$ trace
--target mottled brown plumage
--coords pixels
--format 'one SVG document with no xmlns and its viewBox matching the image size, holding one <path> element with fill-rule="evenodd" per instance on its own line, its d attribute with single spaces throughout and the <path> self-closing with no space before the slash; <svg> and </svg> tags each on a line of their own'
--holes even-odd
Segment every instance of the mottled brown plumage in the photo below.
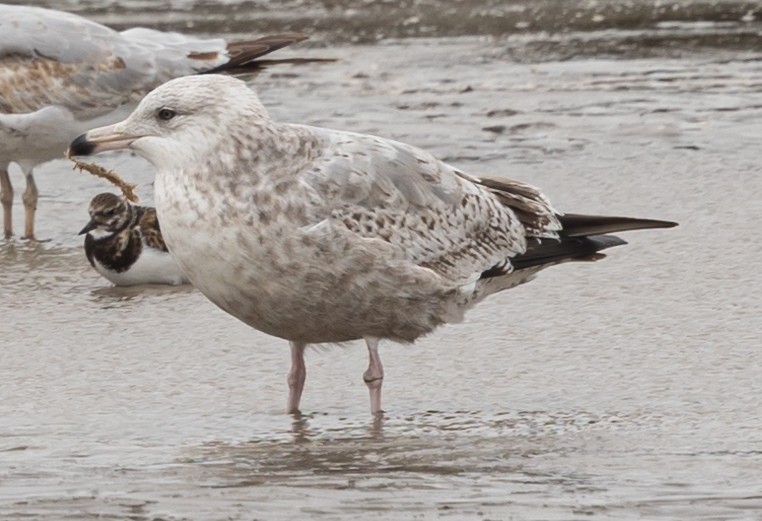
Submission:
<svg viewBox="0 0 762 521">
<path fill-rule="evenodd" d="M 414 147 L 379 137 L 272 121 L 254 93 L 241 82 L 221 75 L 175 79 L 150 93 L 125 122 L 86 133 L 71 144 L 75 152 L 92 153 L 118 146 L 131 148 L 157 166 L 154 194 L 169 250 L 195 286 L 219 307 L 257 329 L 292 342 L 289 411 L 297 411 L 305 374 L 303 352 L 307 344 L 365 339 L 369 349 L 369 366 L 364 378 L 370 389 L 372 412 L 379 412 L 382 368 L 376 347 L 380 338 L 411 342 L 446 322 L 458 322 L 467 310 L 494 293 L 528 282 L 542 269 L 568 260 L 591 260 L 599 250 L 624 243 L 616 237 L 597 234 L 643 227 L 672 227 L 675 223 L 617 218 L 571 218 L 568 236 L 564 231 L 564 219 L 538 190 L 519 181 L 471 176 Z M 176 115 L 165 121 L 156 116 L 159 107 L 170 107 Z M 597 235 L 577 234 L 590 225 Z"/>
<path fill-rule="evenodd" d="M 134 205 L 112 193 L 103 193 L 95 196 L 89 205 L 90 221 L 79 233 L 85 235 L 85 253 L 90 264 L 102 275 L 116 285 L 155 284 L 181 284 L 187 281 L 170 256 L 162 236 L 155 209 L 150 207 Z"/>
<path fill-rule="evenodd" d="M 155 209 L 150 207 L 143 207 L 143 212 L 139 222 L 139 227 L 146 245 L 164 252 L 169 252 L 162 236 L 159 223 Z"/>
<path fill-rule="evenodd" d="M 76 136 L 88 128 L 118 121 L 128 114 L 143 95 L 170 78 L 213 71 L 235 74 L 254 72 L 263 66 L 257 60 L 262 56 L 307 37 L 296 33 L 268 36 L 255 40 L 228 43 L 221 39 L 205 39 L 144 28 L 134 28 L 119 32 L 76 15 L 37 7 L 0 4 L 0 201 L 3 206 L 4 232 L 7 239 L 12 235 L 12 213 L 13 191 L 6 167 L 12 161 L 19 164 L 27 178 L 27 188 L 23 197 L 26 214 L 25 237 L 33 239 L 38 193 L 31 170 L 37 165 L 62 156 L 67 144 Z"/>
</svg>

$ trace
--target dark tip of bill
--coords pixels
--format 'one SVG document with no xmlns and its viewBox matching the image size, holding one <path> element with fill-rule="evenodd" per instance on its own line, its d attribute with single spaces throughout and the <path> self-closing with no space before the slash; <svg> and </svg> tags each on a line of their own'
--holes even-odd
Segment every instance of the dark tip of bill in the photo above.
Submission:
<svg viewBox="0 0 762 521">
<path fill-rule="evenodd" d="M 68 155 L 75 156 L 86 156 L 92 154 L 95 148 L 95 144 L 87 140 L 86 134 L 82 134 L 70 143 L 68 151 Z"/>
<path fill-rule="evenodd" d="M 78 234 L 78 235 L 82 235 L 87 233 L 93 229 L 94 229 L 94 227 L 92 222 L 90 222 L 82 228 Z"/>
</svg>

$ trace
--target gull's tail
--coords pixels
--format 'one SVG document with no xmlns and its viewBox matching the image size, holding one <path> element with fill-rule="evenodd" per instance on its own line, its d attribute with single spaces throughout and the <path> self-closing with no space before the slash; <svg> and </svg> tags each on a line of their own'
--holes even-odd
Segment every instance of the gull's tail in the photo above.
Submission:
<svg viewBox="0 0 762 521">
<path fill-rule="evenodd" d="M 227 48 L 229 61 L 211 69 L 201 72 L 201 74 L 209 74 L 224 73 L 233 75 L 254 72 L 272 64 L 285 63 L 333 62 L 333 59 L 313 58 L 299 58 L 275 60 L 262 60 L 258 58 L 290 45 L 308 39 L 307 35 L 300 33 L 287 33 L 267 36 L 254 40 L 228 43 Z"/>
<path fill-rule="evenodd" d="M 558 217 L 562 227 L 559 239 L 528 239 L 528 246 L 526 252 L 511 259 L 511 264 L 516 271 L 534 266 L 552 264 L 567 261 L 588 261 L 597 260 L 604 257 L 599 251 L 626 243 L 623 239 L 608 233 L 651 228 L 670 228 L 678 225 L 674 222 L 634 218 L 567 214 Z"/>
</svg>

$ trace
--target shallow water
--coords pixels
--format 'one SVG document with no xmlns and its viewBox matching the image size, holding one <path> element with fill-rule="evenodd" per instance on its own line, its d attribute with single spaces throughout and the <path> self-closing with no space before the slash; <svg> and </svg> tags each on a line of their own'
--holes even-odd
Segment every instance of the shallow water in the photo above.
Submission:
<svg viewBox="0 0 762 521">
<path fill-rule="evenodd" d="M 254 82 L 276 118 L 384 135 L 423 147 L 470 173 L 516 177 L 542 187 L 560 210 L 646 216 L 680 221 L 679 229 L 628 233 L 629 246 L 615 249 L 604 262 L 561 266 L 544 272 L 535 282 L 490 299 L 471 313 L 465 323 L 446 327 L 413 346 L 384 345 L 386 418 L 371 419 L 362 378 L 367 356 L 361 343 L 310 351 L 302 420 L 283 415 L 289 358 L 286 343 L 246 328 L 188 288 L 113 289 L 88 266 L 76 233 L 86 221 L 86 201 L 108 186 L 60 161 L 40 168 L 39 235 L 52 240 L 37 246 L 18 241 L 0 244 L 2 303 L 0 363 L 0 519 L 234 520 L 311 518 L 553 520 L 592 519 L 758 519 L 762 510 L 762 441 L 760 332 L 762 311 L 757 225 L 762 209 L 758 151 L 762 125 L 762 52 L 729 42 L 760 30 L 756 22 L 675 23 L 666 19 L 649 27 L 480 37 L 441 30 L 442 36 L 359 44 L 318 33 L 311 43 L 282 54 L 337 57 L 339 63 L 271 68 Z M 134 157 L 101 159 L 142 185 L 141 195 L 150 202 L 151 168 Z M 138 20 L 146 3 L 133 0 L 108 15 L 91 1 L 79 5 L 96 16 Z M 207 32 L 198 2 L 173 2 L 200 32 Z M 726 1 L 728 13 L 743 3 Z M 352 25 L 336 24 L 348 34 Z"/>
</svg>

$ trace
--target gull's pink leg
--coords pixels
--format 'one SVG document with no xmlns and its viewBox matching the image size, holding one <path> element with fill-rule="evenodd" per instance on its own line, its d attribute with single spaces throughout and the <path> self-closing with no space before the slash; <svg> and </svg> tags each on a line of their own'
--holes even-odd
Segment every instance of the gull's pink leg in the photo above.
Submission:
<svg viewBox="0 0 762 521">
<path fill-rule="evenodd" d="M 3 217 L 4 235 L 6 239 L 10 239 L 12 235 L 12 214 L 13 190 L 6 164 L 0 170 L 0 201 L 3 207 Z"/>
<path fill-rule="evenodd" d="M 26 189 L 22 196 L 25 209 L 25 233 L 23 238 L 34 241 L 36 240 L 34 230 L 36 212 L 39 195 L 38 191 L 31 169 L 26 172 L 26 180 L 27 184 Z"/>
<path fill-rule="evenodd" d="M 369 367 L 363 375 L 364 380 L 369 389 L 371 406 L 371 413 L 375 415 L 383 413 L 381 406 L 381 391 L 384 374 L 382 365 L 378 350 L 379 338 L 368 337 L 365 339 L 368 347 L 369 355 Z"/>
<path fill-rule="evenodd" d="M 288 375 L 289 394 L 287 408 L 287 413 L 292 414 L 300 414 L 299 405 L 306 376 L 306 367 L 304 359 L 304 351 L 307 344 L 295 342 L 290 342 L 291 356 L 291 369 Z"/>
</svg>

